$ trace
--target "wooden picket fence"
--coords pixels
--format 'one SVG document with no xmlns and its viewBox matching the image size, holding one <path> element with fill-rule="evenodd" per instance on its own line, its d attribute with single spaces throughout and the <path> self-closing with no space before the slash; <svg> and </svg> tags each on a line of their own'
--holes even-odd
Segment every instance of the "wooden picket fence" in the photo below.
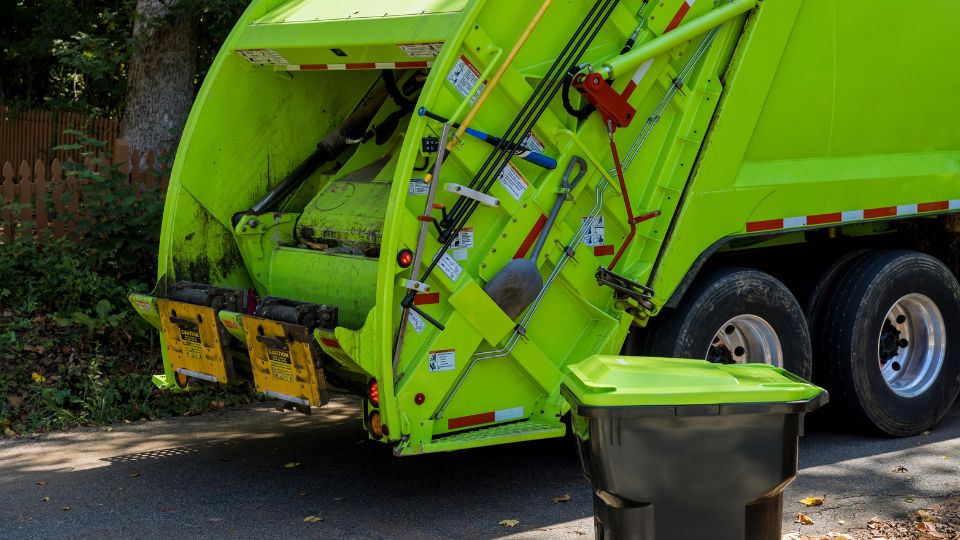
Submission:
<svg viewBox="0 0 960 540">
<path fill-rule="evenodd" d="M 31 162 L 39 159 L 48 164 L 58 158 L 61 162 L 81 160 L 80 150 L 51 150 L 55 146 L 76 143 L 76 135 L 63 132 L 68 129 L 79 130 L 96 139 L 109 142 L 105 152 L 113 154 L 115 150 L 112 145 L 120 136 L 120 119 L 106 117 L 94 117 L 76 113 L 60 111 L 26 110 L 12 110 L 8 108 L 0 108 L 0 162 L 20 163 L 24 161 Z"/>
<path fill-rule="evenodd" d="M 7 243 L 18 237 L 29 235 L 36 239 L 68 237 L 72 232 L 71 222 L 65 216 L 76 215 L 81 208 L 83 186 L 86 180 L 69 175 L 58 159 L 54 159 L 49 166 L 40 158 L 31 164 L 23 160 L 17 168 L 8 161 L 0 169 L 0 243 Z M 139 187 L 136 191 L 139 197 L 158 185 L 164 194 L 170 178 L 161 172 L 155 151 L 149 151 L 143 157 L 136 151 L 128 153 L 126 142 L 116 141 L 113 162 L 126 176 L 126 182 Z M 85 164 L 89 169 L 96 170 L 100 169 L 88 160 Z"/>
</svg>

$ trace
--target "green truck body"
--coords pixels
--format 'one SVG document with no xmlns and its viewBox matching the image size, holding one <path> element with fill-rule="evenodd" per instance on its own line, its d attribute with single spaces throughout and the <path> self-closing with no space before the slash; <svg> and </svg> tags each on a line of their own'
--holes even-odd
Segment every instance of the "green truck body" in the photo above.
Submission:
<svg viewBox="0 0 960 540">
<path fill-rule="evenodd" d="M 254 0 L 230 35 L 204 81 L 179 146 L 166 201 L 156 291 L 130 295 L 136 309 L 162 331 L 166 372 L 154 381 L 174 391 L 195 378 L 211 380 L 254 379 L 257 388 L 303 409 L 323 404 L 327 390 L 362 394 L 365 426 L 402 456 L 563 435 L 567 405 L 559 391 L 565 368 L 593 355 L 637 352 L 680 311 L 716 269 L 749 267 L 780 279 L 804 305 L 803 283 L 826 279 L 833 261 L 892 248 L 922 253 L 933 229 L 948 242 L 960 204 L 960 77 L 953 67 L 960 50 L 951 25 L 960 18 L 958 3 L 849 0 L 660 0 L 513 2 L 502 0 L 373 0 L 355 3 L 321 0 Z M 578 57 L 564 57 L 562 71 L 580 65 L 547 99 L 524 145 L 557 161 L 552 170 L 514 156 L 480 197 L 462 194 L 495 148 L 462 133 L 433 177 L 442 124 L 418 108 L 490 134 L 503 135 L 543 82 L 553 84 L 553 67 L 570 39 L 594 13 L 604 15 Z M 515 319 L 507 315 L 485 288 L 509 262 L 528 256 L 554 205 L 568 164 L 577 157 L 586 162 L 586 174 L 566 195 L 535 263 L 545 285 Z M 347 137 L 271 208 L 251 211 L 333 132 L 373 102 L 359 137 Z M 956 360 L 946 353 L 935 369 L 952 384 L 937 391 L 938 373 L 925 375 L 923 394 L 936 390 L 948 408 L 955 395 Z M 583 83 L 599 73 L 599 110 L 579 119 L 565 111 L 562 92 L 577 110 L 594 101 Z M 188 301 L 175 290 L 216 287 L 217 300 L 184 315 Z M 312 306 L 310 323 L 258 309 L 266 298 L 283 299 L 287 314 Z M 460 228 L 445 227 L 444 213 L 474 202 L 479 205 Z M 809 367 L 792 368 L 788 339 L 780 335 L 773 361 L 809 377 Z M 797 330 L 817 363 L 817 330 Z M 827 381 L 835 400 L 864 401 L 862 386 L 838 394 Z M 612 133 L 628 193 L 623 193 L 610 143 Z M 422 260 L 419 276 L 410 272 L 404 250 Z M 437 187 L 430 220 L 424 217 L 430 185 Z M 907 426 L 906 432 L 929 427 L 942 413 L 933 418 Z M 954 307 L 941 307 L 948 336 Z M 878 373 L 891 361 L 882 353 Z"/>
</svg>

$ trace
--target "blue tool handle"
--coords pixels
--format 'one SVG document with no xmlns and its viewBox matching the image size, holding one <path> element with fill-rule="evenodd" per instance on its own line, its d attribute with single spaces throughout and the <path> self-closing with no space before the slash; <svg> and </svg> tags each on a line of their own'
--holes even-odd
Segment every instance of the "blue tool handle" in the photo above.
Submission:
<svg viewBox="0 0 960 540">
<path fill-rule="evenodd" d="M 524 160 L 549 170 L 555 169 L 557 166 L 557 161 L 550 157 L 537 152 L 530 151 L 519 156 Z"/>
</svg>

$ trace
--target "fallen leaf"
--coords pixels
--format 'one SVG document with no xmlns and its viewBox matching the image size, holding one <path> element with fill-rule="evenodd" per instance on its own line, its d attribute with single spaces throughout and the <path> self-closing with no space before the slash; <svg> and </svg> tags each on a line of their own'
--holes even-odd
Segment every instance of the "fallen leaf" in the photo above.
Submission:
<svg viewBox="0 0 960 540">
<path fill-rule="evenodd" d="M 923 522 L 935 522 L 937 521 L 931 512 L 922 509 L 916 511 L 917 517 Z"/>
<path fill-rule="evenodd" d="M 906 503 L 913 504 L 915 500 L 913 496 L 908 496 L 904 499 Z"/>
<path fill-rule="evenodd" d="M 833 534 L 833 538 L 836 540 L 856 540 L 851 536 L 847 534 L 839 533 L 830 533 Z"/>
<path fill-rule="evenodd" d="M 39 486 L 43 486 L 47 484 L 47 481 L 41 480 L 40 481 L 36 481 L 35 484 Z"/>
<path fill-rule="evenodd" d="M 139 472 L 133 472 L 127 475 L 131 478 L 136 478 L 141 476 L 141 473 Z"/>
<path fill-rule="evenodd" d="M 553 503 L 563 503 L 571 501 L 571 497 L 568 493 L 558 497 L 554 497 L 552 500 Z"/>
<path fill-rule="evenodd" d="M 808 497 L 798 501 L 808 507 L 812 507 L 819 506 L 823 505 L 824 501 L 823 497 Z"/>
<path fill-rule="evenodd" d="M 101 429 L 105 432 L 112 432 L 113 430 L 113 428 L 109 426 L 108 426 Z"/>
<path fill-rule="evenodd" d="M 324 518 L 319 516 L 315 516 L 311 515 L 311 516 L 304 517 L 303 522 L 312 523 L 323 522 Z"/>
<path fill-rule="evenodd" d="M 943 458 L 941 459 L 949 460 L 951 456 L 945 455 L 941 457 Z"/>
<path fill-rule="evenodd" d="M 302 464 L 299 462 L 289 462 L 284 465 L 284 468 L 290 469 L 293 468 L 300 466 Z"/>
<path fill-rule="evenodd" d="M 513 519 L 503 519 L 505 520 L 501 520 L 498 524 L 506 528 L 511 528 L 515 527 L 519 525 L 519 520 Z"/>
<path fill-rule="evenodd" d="M 811 525 L 815 523 L 811 518 L 806 515 L 802 513 L 797 513 L 795 520 L 795 523 L 799 523 L 805 525 Z"/>
<path fill-rule="evenodd" d="M 845 520 L 841 519 L 836 522 L 840 525 L 845 525 Z"/>
<path fill-rule="evenodd" d="M 46 496 L 39 499 L 43 502 L 48 502 L 50 499 L 50 497 L 48 496 Z"/>
<path fill-rule="evenodd" d="M 46 377 L 36 372 L 32 372 L 31 377 L 32 379 L 35 383 L 40 384 L 46 381 Z M 24 345 L 24 350 L 27 350 L 28 345 Z M 28 350 L 33 350 L 33 347 Z"/>
<path fill-rule="evenodd" d="M 306 492 L 297 492 L 296 494 L 297 496 L 301 496 L 301 497 L 306 495 Z"/>
<path fill-rule="evenodd" d="M 72 508 L 68 505 L 63 505 L 61 508 L 62 511 L 67 511 L 71 509 Z"/>
</svg>

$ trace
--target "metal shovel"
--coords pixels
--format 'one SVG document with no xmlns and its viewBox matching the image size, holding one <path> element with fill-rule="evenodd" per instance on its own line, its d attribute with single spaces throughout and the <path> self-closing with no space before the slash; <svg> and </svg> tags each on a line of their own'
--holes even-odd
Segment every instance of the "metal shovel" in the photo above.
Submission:
<svg viewBox="0 0 960 540">
<path fill-rule="evenodd" d="M 484 286 L 484 290 L 511 319 L 515 319 L 529 306 L 539 293 L 543 286 L 543 278 L 537 267 L 537 260 L 564 201 L 568 198 L 570 193 L 586 173 L 587 164 L 581 157 L 573 155 L 563 175 L 558 196 L 533 249 L 528 258 L 514 259 L 505 266 Z M 576 165 L 580 170 L 571 182 L 570 177 Z"/>
</svg>

